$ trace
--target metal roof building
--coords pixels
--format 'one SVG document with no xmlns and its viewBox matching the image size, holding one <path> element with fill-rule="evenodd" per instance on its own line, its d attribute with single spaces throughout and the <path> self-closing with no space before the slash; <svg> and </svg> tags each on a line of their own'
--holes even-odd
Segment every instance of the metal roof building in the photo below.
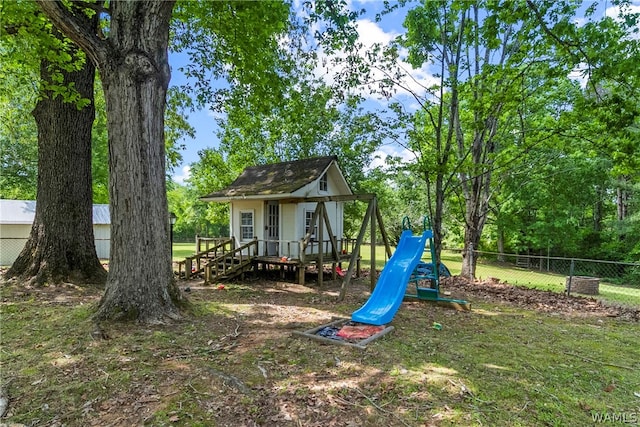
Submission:
<svg viewBox="0 0 640 427">
<path fill-rule="evenodd" d="M 0 200 L 0 266 L 7 266 L 12 264 L 24 246 L 28 239 L 35 216 L 36 202 L 32 200 Z M 108 259 L 110 248 L 110 217 L 108 204 L 93 205 L 94 238 L 98 257 L 102 259 Z"/>
</svg>

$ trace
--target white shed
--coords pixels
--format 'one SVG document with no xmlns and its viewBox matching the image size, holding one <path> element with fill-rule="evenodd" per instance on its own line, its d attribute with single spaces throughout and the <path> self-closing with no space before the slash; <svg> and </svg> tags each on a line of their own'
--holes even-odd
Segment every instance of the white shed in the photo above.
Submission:
<svg viewBox="0 0 640 427">
<path fill-rule="evenodd" d="M 241 246 L 257 238 L 260 243 L 259 253 L 270 256 L 284 256 L 296 258 L 300 256 L 298 243 L 308 231 L 317 203 L 304 200 L 325 197 L 329 199 L 336 196 L 352 196 L 353 194 L 338 165 L 336 156 L 327 156 L 246 168 L 238 178 L 225 189 L 211 193 L 200 199 L 204 201 L 230 203 L 230 234 Z M 333 234 L 341 239 L 344 231 L 343 222 L 344 202 L 332 200 L 324 203 Z M 325 241 L 329 239 L 326 229 L 322 239 L 315 235 L 317 228 L 317 224 L 311 234 L 314 239 Z M 313 246 L 308 248 L 306 253 L 314 251 Z"/>
<path fill-rule="evenodd" d="M 0 200 L 0 266 L 8 266 L 13 263 L 24 247 L 28 239 L 35 216 L 36 201 L 12 200 Z M 108 259 L 110 252 L 110 222 L 109 205 L 93 205 L 93 222 L 94 236 L 97 254 L 100 259 Z"/>
</svg>

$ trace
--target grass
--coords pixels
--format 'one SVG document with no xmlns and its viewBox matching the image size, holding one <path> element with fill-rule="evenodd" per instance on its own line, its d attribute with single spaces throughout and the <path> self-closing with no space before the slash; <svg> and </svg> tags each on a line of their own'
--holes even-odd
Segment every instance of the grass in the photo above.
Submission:
<svg viewBox="0 0 640 427">
<path fill-rule="evenodd" d="M 173 251 L 172 253 L 174 262 L 184 260 L 185 257 L 195 254 L 195 243 L 191 242 L 192 243 L 173 243 Z"/>
<path fill-rule="evenodd" d="M 171 326 L 105 325 L 109 340 L 92 339 L 91 305 L 82 300 L 61 302 L 59 297 L 47 301 L 0 287 L 2 322 L 0 361 L 1 385 L 7 385 L 10 401 L 8 422 L 29 425 L 133 425 L 174 426 L 241 425 L 295 425 L 324 424 L 374 426 L 453 425 L 565 426 L 590 425 L 598 414 L 638 414 L 640 406 L 640 324 L 610 318 L 554 316 L 492 302 L 474 303 L 474 311 L 461 313 L 420 302 L 406 302 L 393 320 L 396 331 L 371 344 L 366 351 L 326 345 L 290 336 L 292 320 L 302 330 L 311 323 L 309 316 L 349 315 L 367 296 L 350 294 L 352 300 L 337 304 L 312 289 L 287 295 L 286 290 L 230 283 L 225 292 L 207 291 L 192 296 L 193 309 L 184 321 Z M 251 389 L 250 394 L 237 391 L 231 378 Z M 435 320 L 443 325 L 442 331 L 429 327 Z M 228 376 L 224 380 L 211 373 L 221 372 Z"/>
<path fill-rule="evenodd" d="M 560 293 L 564 292 L 566 276 L 562 275 L 518 268 L 510 265 L 480 260 L 477 265 L 476 277 L 481 279 L 490 277 L 494 277 L 514 285 L 544 290 L 548 290 Z M 640 306 L 640 288 L 625 287 L 603 282 L 600 285 L 600 293 L 596 298 L 610 303 L 634 306 Z M 459 275 L 461 271 L 462 258 L 459 252 L 443 251 L 441 256 L 443 262 L 453 275 Z M 173 261 L 183 260 L 186 256 L 193 255 L 195 245 L 191 243 L 174 243 Z M 376 269 L 382 270 L 388 260 L 383 246 L 377 245 L 376 250 Z M 362 245 L 361 250 L 362 264 L 363 268 L 370 268 L 371 262 L 371 252 L 370 245 Z M 422 259 L 427 260 L 431 259 L 427 251 Z"/>
<path fill-rule="evenodd" d="M 533 270 L 527 270 L 504 264 L 479 260 L 476 269 L 476 277 L 480 279 L 494 277 L 511 284 L 535 289 L 548 290 L 560 293 L 564 292 L 566 276 L 558 274 L 541 272 Z M 599 294 L 595 298 L 614 304 L 620 304 L 640 307 L 640 288 L 628 287 L 601 282 L 599 286 Z M 459 275 L 461 271 L 462 258 L 460 252 L 443 251 L 441 255 L 442 261 L 450 271 L 452 275 Z M 383 246 L 377 246 L 376 251 L 376 269 L 382 269 L 386 260 Z M 370 248 L 363 246 L 361 251 L 364 267 L 370 266 Z M 430 257 L 427 252 L 423 258 L 429 261 Z"/>
</svg>

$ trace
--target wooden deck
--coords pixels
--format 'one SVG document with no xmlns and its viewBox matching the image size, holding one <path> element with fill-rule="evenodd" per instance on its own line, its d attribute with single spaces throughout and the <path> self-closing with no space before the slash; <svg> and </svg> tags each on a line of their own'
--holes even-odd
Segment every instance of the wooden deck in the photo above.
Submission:
<svg viewBox="0 0 640 427">
<path fill-rule="evenodd" d="M 256 266 L 256 272 L 261 268 L 265 270 L 272 266 L 276 266 L 280 267 L 280 275 L 283 279 L 287 271 L 297 273 L 297 281 L 300 285 L 305 283 L 305 275 L 306 267 L 312 265 L 317 266 L 322 257 L 322 265 L 332 265 L 332 278 L 334 281 L 337 277 L 337 267 L 339 263 L 346 262 L 348 263 L 351 257 L 350 253 L 343 253 L 336 259 L 332 258 L 332 254 L 324 254 L 320 258 L 320 254 L 306 254 L 304 260 L 297 258 L 280 257 L 276 256 L 258 256 L 253 259 Z M 359 278 L 361 269 L 360 262 L 360 256 L 357 259 L 357 275 Z"/>
<path fill-rule="evenodd" d="M 214 252 L 201 253 L 178 263 L 179 271 L 179 276 L 187 279 L 197 276 L 203 277 L 206 283 L 232 279 L 251 271 L 255 274 L 260 274 L 261 271 L 273 270 L 273 266 L 280 271 L 280 277 L 284 279 L 288 273 L 295 274 L 297 283 L 304 284 L 306 268 L 310 266 L 317 266 L 322 258 L 322 265 L 331 265 L 333 281 L 339 276 L 337 267 L 341 263 L 349 263 L 352 255 L 348 253 L 340 254 L 336 260 L 331 254 L 306 254 L 304 259 L 275 256 L 260 256 L 242 253 L 242 249 L 246 249 L 246 247 L 236 249 L 223 251 L 219 255 Z M 361 270 L 361 258 L 357 256 L 356 261 L 357 265 L 355 269 L 359 278 Z"/>
<path fill-rule="evenodd" d="M 238 248 L 234 238 L 224 239 L 206 239 L 206 248 L 201 248 L 200 239 L 197 244 L 197 252 L 193 255 L 178 263 L 178 276 L 187 279 L 195 276 L 203 277 L 206 283 L 231 279 L 244 274 L 250 270 L 257 274 L 261 271 L 279 269 L 281 278 L 285 279 L 286 273 L 296 274 L 298 284 L 304 284 L 306 268 L 310 266 L 325 265 L 331 265 L 333 280 L 337 278 L 338 273 L 337 264 L 354 262 L 354 266 L 350 270 L 360 276 L 361 266 L 361 259 L 359 255 L 354 257 L 352 253 L 355 248 L 353 239 L 344 239 L 339 241 L 342 251 L 336 250 L 337 242 L 327 241 L 323 242 L 309 241 L 284 242 L 283 247 L 291 252 L 290 247 L 293 243 L 299 247 L 300 257 L 261 255 L 259 250 L 261 246 L 265 250 L 267 242 L 256 239 Z M 322 277 L 319 277 L 319 284 L 322 285 Z M 320 247 L 325 250 L 319 251 Z"/>
</svg>

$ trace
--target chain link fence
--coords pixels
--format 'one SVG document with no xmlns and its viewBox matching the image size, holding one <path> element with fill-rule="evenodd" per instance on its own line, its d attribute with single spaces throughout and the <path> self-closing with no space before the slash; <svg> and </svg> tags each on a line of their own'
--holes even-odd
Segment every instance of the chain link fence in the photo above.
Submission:
<svg viewBox="0 0 640 427">
<path fill-rule="evenodd" d="M 2 236 L 4 237 L 0 237 L 0 267 L 9 267 L 13 263 L 20 253 L 24 247 L 28 239 L 27 238 L 11 237 L 6 237 Z"/>
<path fill-rule="evenodd" d="M 493 252 L 473 251 L 471 255 L 477 258 L 476 278 L 483 279 L 491 277 L 510 284 L 564 293 L 591 296 L 616 304 L 621 304 L 640 307 L 640 263 L 613 262 L 611 261 L 531 255 L 503 254 Z"/>
<path fill-rule="evenodd" d="M 0 239 L 0 267 L 10 267 L 21 252 L 28 240 L 28 238 L 16 237 L 8 237 L 2 236 Z M 110 250 L 110 240 L 107 238 L 101 238 L 97 237 L 94 239 L 98 258 L 106 260 L 109 258 Z"/>
</svg>

